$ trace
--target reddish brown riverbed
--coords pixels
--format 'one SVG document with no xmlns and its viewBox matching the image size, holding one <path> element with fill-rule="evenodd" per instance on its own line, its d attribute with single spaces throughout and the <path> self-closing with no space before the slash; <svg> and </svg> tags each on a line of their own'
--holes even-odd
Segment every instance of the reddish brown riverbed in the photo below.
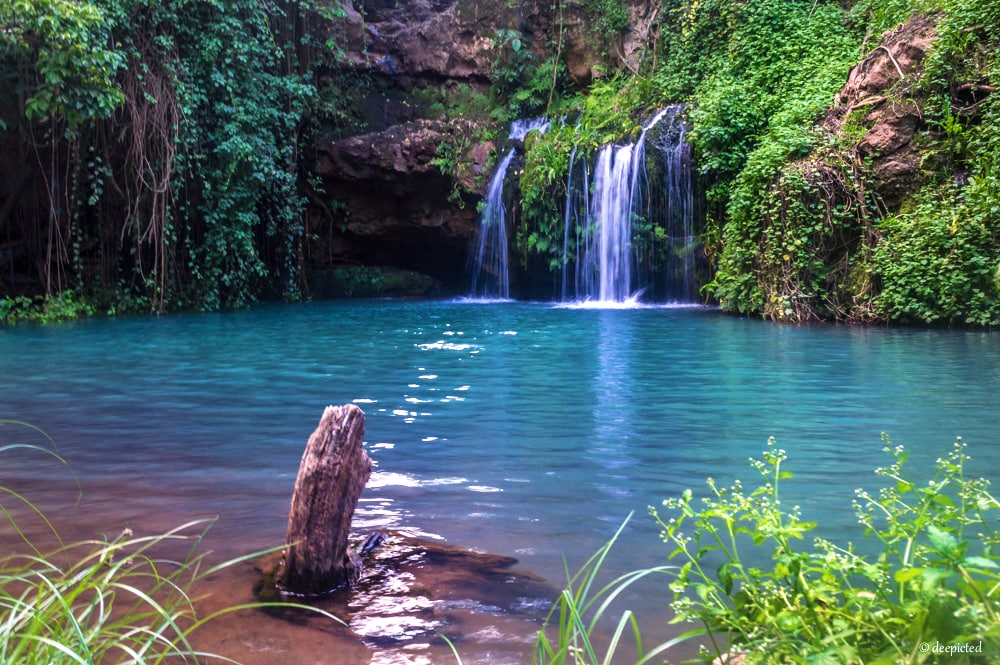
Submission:
<svg viewBox="0 0 1000 665">
<path fill-rule="evenodd" d="M 513 558 L 477 552 L 402 533 L 389 533 L 386 542 L 369 561 L 358 588 L 312 603 L 345 622 L 307 611 L 247 609 L 217 617 L 193 633 L 195 647 L 249 665 L 327 665 L 452 663 L 457 661 L 441 635 L 447 636 L 456 646 L 463 663 L 530 663 L 533 640 L 557 591 L 538 577 L 516 569 Z M 146 492 L 135 482 L 88 482 L 72 498 L 65 490 L 66 478 L 5 484 L 28 498 L 49 517 L 64 543 L 116 537 L 127 526 L 136 538 L 165 533 L 191 520 L 215 518 L 196 510 L 197 500 L 176 487 L 176 492 Z M 279 555 L 270 553 L 231 565 L 199 581 L 192 590 L 202 617 L 229 607 L 257 602 Z M 198 549 L 211 565 L 282 543 L 283 534 L 247 534 L 234 543 L 233 528 L 224 514 L 207 532 Z M 57 539 L 43 520 L 16 500 L 6 496 L 3 502 L 31 542 L 47 551 L 57 546 Z M 0 525 L 0 542 L 7 553 L 27 548 L 6 519 Z M 161 545 L 161 556 L 181 558 L 192 542 Z M 186 531 L 194 538 L 207 524 L 200 524 Z"/>
</svg>

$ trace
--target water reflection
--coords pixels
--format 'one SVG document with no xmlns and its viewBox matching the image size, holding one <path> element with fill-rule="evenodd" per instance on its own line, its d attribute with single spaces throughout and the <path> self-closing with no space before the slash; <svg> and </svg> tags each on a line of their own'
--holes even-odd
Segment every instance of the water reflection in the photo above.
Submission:
<svg viewBox="0 0 1000 665">
<path fill-rule="evenodd" d="M 634 335 L 635 321 L 629 313 L 599 311 L 598 316 L 598 329 L 596 337 L 597 370 L 591 382 L 594 394 L 593 407 L 593 432 L 586 454 L 598 469 L 597 489 L 615 498 L 628 496 L 632 493 L 627 470 L 638 462 L 632 454 L 632 441 L 637 435 L 635 427 L 635 393 L 632 357 L 637 351 Z"/>
</svg>

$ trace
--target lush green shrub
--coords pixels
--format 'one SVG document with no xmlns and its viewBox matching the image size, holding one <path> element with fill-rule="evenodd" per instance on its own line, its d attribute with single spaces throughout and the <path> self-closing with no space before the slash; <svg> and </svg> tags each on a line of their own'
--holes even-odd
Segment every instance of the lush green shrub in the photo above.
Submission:
<svg viewBox="0 0 1000 665">
<path fill-rule="evenodd" d="M 677 567 L 672 587 L 677 621 L 696 622 L 710 642 L 704 649 L 706 662 L 730 651 L 744 652 L 748 663 L 872 664 L 993 663 L 1000 648 L 1000 523 L 996 518 L 1000 503 L 989 491 L 989 481 L 969 476 L 965 443 L 957 442 L 948 456 L 937 461 L 937 473 L 925 484 L 911 478 L 904 467 L 909 453 L 883 439 L 892 464 L 875 472 L 887 483 L 876 495 L 859 489 L 853 506 L 867 542 L 856 546 L 809 535 L 817 525 L 803 520 L 799 507 L 783 504 L 782 485 L 792 477 L 785 467 L 786 454 L 770 441 L 763 460 L 751 460 L 764 479 L 761 485 L 748 490 L 738 481 L 727 489 L 708 479 L 709 496 L 697 501 L 690 490 L 663 503 L 670 516 L 654 514 Z"/>
<path fill-rule="evenodd" d="M 318 32 L 336 12 L 310 3 L 233 2 L 226 0 L 196 3 L 119 0 L 20 2 L 0 0 L 0 57 L 7 68 L 7 79 L 25 94 L 12 97 L 4 113 L 22 113 L 29 121 L 10 125 L 13 144 L 35 145 L 47 195 L 23 198 L 21 215 L 47 220 L 41 271 L 46 294 L 53 295 L 67 289 L 102 300 L 122 292 L 134 296 L 126 303 L 107 307 L 116 312 L 143 303 L 156 310 L 179 308 L 214 309 L 246 305 L 267 286 L 293 300 L 300 295 L 304 197 L 298 188 L 299 142 L 306 127 L 307 107 L 314 97 L 310 34 L 300 34 L 305 25 Z"/>
<path fill-rule="evenodd" d="M 976 82 L 1000 76 L 1000 63 L 995 46 L 1000 43 L 1000 12 L 995 2 L 942 2 L 945 11 L 938 23 L 939 37 L 919 85 L 932 102 L 926 106 L 926 121 L 930 130 L 925 138 L 924 163 L 930 182 L 908 199 L 896 214 L 886 216 L 879 225 L 880 239 L 876 247 L 874 269 L 883 286 L 875 302 L 883 318 L 905 322 L 992 325 L 1000 322 L 1000 116 L 1000 101 Z M 952 92 L 966 86 L 967 97 L 956 97 Z"/>
<path fill-rule="evenodd" d="M 822 201 L 824 196 L 838 197 L 840 192 L 825 187 L 828 177 L 815 178 L 815 167 L 798 162 L 815 147 L 817 134 L 809 129 L 833 98 L 855 58 L 858 38 L 838 5 L 821 4 L 808 7 L 796 2 L 757 2 L 741 3 L 702 2 L 675 8 L 674 38 L 656 78 L 666 86 L 688 95 L 691 104 L 692 140 L 706 189 L 709 214 L 717 225 L 720 244 L 714 281 L 706 287 L 729 311 L 765 313 L 777 319 L 810 319 L 826 315 L 830 272 L 827 254 L 841 251 L 842 224 L 851 222 L 835 210 L 843 201 Z M 700 47 L 713 55 L 704 63 L 691 51 Z"/>
<path fill-rule="evenodd" d="M 1000 208 L 997 203 L 1000 192 L 995 174 L 982 175 L 964 188 L 952 186 L 931 186 L 922 191 L 911 210 L 886 218 L 880 225 L 882 237 L 875 252 L 875 270 L 882 283 L 882 289 L 876 301 L 881 314 L 889 320 L 924 323 L 962 323 L 983 325 L 1000 323 Z"/>
<path fill-rule="evenodd" d="M 10 57 L 28 72 L 22 91 L 28 94 L 23 107 L 27 118 L 49 125 L 56 139 L 61 134 L 73 135 L 85 122 L 108 116 L 125 100 L 115 78 L 125 63 L 124 54 L 110 46 L 110 30 L 99 2 L 74 2 L 67 0 L 0 0 L 0 56 L 5 60 Z"/>
<path fill-rule="evenodd" d="M 96 311 L 93 304 L 87 298 L 81 298 L 75 290 L 70 289 L 53 295 L 34 298 L 19 296 L 0 298 L 0 322 L 36 321 L 43 323 L 50 323 L 88 317 L 94 315 Z"/>
<path fill-rule="evenodd" d="M 667 512 L 650 509 L 670 552 L 670 565 L 632 571 L 600 587 L 598 575 L 622 529 L 569 580 L 538 637 L 534 662 L 591 664 L 621 662 L 625 640 L 631 641 L 636 665 L 661 661 L 675 645 L 697 638 L 703 663 L 718 663 L 738 653 L 746 664 L 858 665 L 973 665 L 995 663 L 1000 643 L 1000 502 L 990 491 L 990 481 L 970 475 L 966 444 L 959 439 L 928 480 L 913 478 L 905 468 L 910 454 L 882 435 L 890 465 L 874 471 L 885 485 L 875 493 L 857 488 L 852 505 L 861 531 L 846 543 L 812 535 L 818 524 L 804 520 L 799 506 L 789 505 L 787 484 L 794 478 L 786 467 L 787 455 L 770 440 L 762 460 L 750 459 L 763 482 L 747 489 L 739 480 L 725 488 L 708 478 L 709 495 L 698 499 L 690 489 L 662 503 Z M 622 610 L 607 640 L 598 646 L 598 626 L 619 611 L 614 604 L 633 585 L 649 585 L 652 576 L 669 578 L 675 622 L 696 624 L 676 637 L 657 645 L 644 645 L 633 613 Z"/>
<path fill-rule="evenodd" d="M 941 0 L 857 3 L 836 22 L 836 7 L 826 5 L 828 25 L 810 33 L 817 16 L 790 13 L 784 22 L 752 20 L 729 41 L 740 49 L 691 87 L 700 109 L 692 113 L 701 168 L 711 181 L 708 185 L 709 210 L 720 241 L 715 279 L 706 287 L 726 309 L 781 320 L 835 319 L 995 324 L 1000 303 L 997 281 L 1000 240 L 996 155 L 1000 148 L 996 126 L 996 101 L 979 82 L 997 77 L 998 11 L 994 3 Z M 939 36 L 928 56 L 923 74 L 907 83 L 906 98 L 921 106 L 925 125 L 917 130 L 926 187 L 890 211 L 872 193 L 871 167 L 853 150 L 866 130 L 859 118 L 846 118 L 841 134 L 827 141 L 822 132 L 808 130 L 841 83 L 848 67 L 857 57 L 854 45 L 861 35 L 868 50 L 882 34 L 916 12 L 934 12 Z M 761 26 L 783 26 L 785 47 L 766 54 L 754 45 Z M 717 25 L 729 15 L 720 7 L 704 24 Z M 700 35 L 696 19 L 688 34 Z M 760 13 L 754 8 L 727 11 Z"/>
</svg>

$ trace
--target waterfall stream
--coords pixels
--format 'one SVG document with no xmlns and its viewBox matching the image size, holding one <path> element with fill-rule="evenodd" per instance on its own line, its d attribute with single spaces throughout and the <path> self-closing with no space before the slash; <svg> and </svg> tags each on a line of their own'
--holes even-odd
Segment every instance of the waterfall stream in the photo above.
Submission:
<svg viewBox="0 0 1000 665">
<path fill-rule="evenodd" d="M 590 300 L 621 303 L 635 297 L 633 282 L 633 216 L 638 208 L 642 191 L 639 186 L 640 178 L 645 176 L 645 138 L 649 129 L 657 124 L 665 114 L 664 109 L 646 123 L 635 143 L 624 145 L 610 145 L 602 147 L 598 154 L 593 183 L 593 198 L 590 204 L 591 218 L 595 223 L 595 243 L 593 249 L 582 257 L 584 273 L 588 278 L 584 283 L 584 298 Z"/>
<path fill-rule="evenodd" d="M 597 151 L 593 166 L 574 148 L 569 160 L 563 216 L 561 270 L 557 298 L 564 302 L 609 306 L 633 304 L 642 299 L 654 302 L 691 303 L 698 301 L 694 258 L 696 239 L 694 232 L 695 204 L 690 146 L 686 143 L 682 104 L 664 108 L 645 122 L 634 143 L 605 145 Z M 550 127 L 543 118 L 513 122 L 509 133 L 508 146 L 490 181 L 481 220 L 470 253 L 471 282 L 470 297 L 483 300 L 510 300 L 509 244 L 510 239 L 504 195 L 509 170 L 520 143 L 533 129 L 544 133 Z M 646 162 L 655 164 L 655 178 L 651 182 Z M 650 139 L 651 155 L 647 155 L 647 135 Z"/>
<path fill-rule="evenodd" d="M 485 205 L 473 244 L 470 297 L 485 300 L 510 300 L 509 243 L 504 196 L 507 172 L 516 152 L 516 146 L 511 146 L 498 165 L 489 184 Z M 549 127 L 548 121 L 544 119 L 517 120 L 512 124 L 507 143 L 522 142 L 530 131 L 546 132 Z"/>
<path fill-rule="evenodd" d="M 506 224 L 506 213 L 503 196 L 506 173 L 515 154 L 515 148 L 511 147 L 501 161 L 491 180 L 487 193 L 486 206 L 482 215 L 475 243 L 477 250 L 473 259 L 473 275 L 470 293 L 472 297 L 489 300 L 494 299 L 506 300 L 510 298 L 508 247 L 508 238 Z"/>
<path fill-rule="evenodd" d="M 571 162 L 566 205 L 563 256 L 563 301 L 596 304 L 629 304 L 645 296 L 661 301 L 692 302 L 697 300 L 692 252 L 694 213 L 690 150 L 685 140 L 681 105 L 665 107 L 646 122 L 634 143 L 606 145 L 599 149 L 592 179 L 586 168 L 574 170 Z M 646 135 L 661 123 L 654 146 L 661 179 L 654 182 L 647 181 Z M 568 287 L 570 270 L 575 274 L 573 293 Z"/>
</svg>

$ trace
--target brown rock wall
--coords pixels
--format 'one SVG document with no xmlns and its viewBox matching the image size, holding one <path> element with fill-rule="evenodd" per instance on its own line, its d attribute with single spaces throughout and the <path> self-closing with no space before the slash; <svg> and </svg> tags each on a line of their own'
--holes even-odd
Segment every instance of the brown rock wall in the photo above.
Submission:
<svg viewBox="0 0 1000 665">
<path fill-rule="evenodd" d="M 414 118 L 439 114 L 435 107 L 450 101 L 449 93 L 466 88 L 486 94 L 497 55 L 493 41 L 498 29 L 516 29 L 540 63 L 551 56 L 554 21 L 561 19 L 566 30 L 559 51 L 577 85 L 590 85 L 603 58 L 611 69 L 640 57 L 653 31 L 659 4 L 656 0 L 628 0 L 629 10 L 634 26 L 615 37 L 613 44 L 597 43 L 588 22 L 588 5 L 582 0 L 563 0 L 555 6 L 543 0 L 336 0 L 345 15 L 338 28 L 345 52 L 329 59 L 331 81 L 344 72 L 365 77 L 364 92 L 351 101 L 354 127 L 337 127 L 338 134 L 321 139 L 313 146 L 315 172 L 324 186 L 315 193 L 310 233 L 315 240 L 310 252 L 318 269 L 343 264 L 393 267 L 427 273 L 447 285 L 463 288 L 467 248 L 477 223 L 477 206 L 489 177 L 488 166 L 494 145 L 473 140 L 475 125 L 464 121 L 448 123 Z M 438 159 L 447 153 L 449 162 L 442 167 Z M 349 84 L 337 94 L 352 93 Z"/>
<path fill-rule="evenodd" d="M 918 15 L 884 37 L 878 46 L 851 70 L 844 87 L 835 100 L 836 104 L 828 120 L 828 127 L 833 131 L 840 131 L 847 120 L 858 112 L 864 113 L 864 123 L 867 128 L 856 149 L 860 156 L 871 160 L 877 193 L 888 208 L 896 208 L 908 194 L 917 190 L 923 181 L 921 166 L 922 156 L 914 140 L 923 124 L 920 104 L 910 95 L 910 86 L 919 76 L 924 58 L 936 35 L 933 21 L 930 17 Z"/>
<path fill-rule="evenodd" d="M 487 177 L 488 146 L 468 142 L 462 138 L 471 134 L 475 127 L 472 123 L 462 126 L 427 120 L 410 122 L 385 130 L 335 141 L 327 140 L 317 144 L 314 172 L 322 178 L 326 198 L 339 202 L 337 210 L 316 223 L 322 230 L 315 234 L 323 246 L 319 252 L 328 266 L 340 263 L 393 266 L 430 275 L 451 287 L 460 288 L 464 283 L 465 253 L 475 228 L 477 196 L 460 184 L 476 185 L 477 176 Z M 457 174 L 445 173 L 435 161 L 441 143 L 470 145 L 462 160 L 469 164 L 466 172 Z"/>
</svg>

